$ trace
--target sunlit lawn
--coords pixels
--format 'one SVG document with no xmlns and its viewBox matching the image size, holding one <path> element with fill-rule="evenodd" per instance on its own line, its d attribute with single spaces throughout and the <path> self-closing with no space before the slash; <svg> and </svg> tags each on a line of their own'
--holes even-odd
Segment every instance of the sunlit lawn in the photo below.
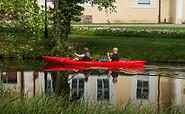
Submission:
<svg viewBox="0 0 185 114">
<path fill-rule="evenodd" d="M 153 61 L 164 61 L 169 62 L 178 61 L 180 62 L 185 60 L 184 58 L 185 54 L 185 47 L 184 49 L 185 43 L 183 39 L 165 39 L 155 38 L 151 39 L 143 38 L 108 38 L 110 37 L 105 38 L 99 37 L 101 38 L 74 38 L 76 39 L 71 38 L 70 41 L 79 43 L 75 49 L 79 53 L 83 53 L 83 48 L 85 47 L 89 47 L 91 53 L 94 58 L 106 58 L 106 53 L 108 52 L 112 52 L 112 48 L 114 47 L 118 47 L 119 51 L 119 54 L 120 58 L 125 58 L 131 60 L 139 59 Z"/>
</svg>

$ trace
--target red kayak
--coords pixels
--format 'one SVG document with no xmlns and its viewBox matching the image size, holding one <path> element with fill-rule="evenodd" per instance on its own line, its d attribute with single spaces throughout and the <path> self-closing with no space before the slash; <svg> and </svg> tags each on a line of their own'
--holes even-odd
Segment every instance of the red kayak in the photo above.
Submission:
<svg viewBox="0 0 185 114">
<path fill-rule="evenodd" d="M 51 64 L 47 64 L 43 69 L 42 71 L 51 71 L 55 70 L 54 71 L 58 70 L 62 70 L 66 71 L 71 70 L 98 70 L 109 71 L 120 72 L 124 72 L 130 74 L 144 74 L 145 71 L 144 68 L 138 67 L 91 67 L 77 66 L 67 65 Z"/>
<path fill-rule="evenodd" d="M 117 67 L 130 66 L 139 67 L 143 67 L 145 62 L 147 61 L 127 61 L 123 60 L 112 62 L 105 62 L 89 61 L 80 61 L 74 60 L 70 58 L 64 58 L 54 57 L 42 56 L 44 60 L 48 63 L 53 64 L 69 65 L 87 66 L 94 67 Z"/>
</svg>

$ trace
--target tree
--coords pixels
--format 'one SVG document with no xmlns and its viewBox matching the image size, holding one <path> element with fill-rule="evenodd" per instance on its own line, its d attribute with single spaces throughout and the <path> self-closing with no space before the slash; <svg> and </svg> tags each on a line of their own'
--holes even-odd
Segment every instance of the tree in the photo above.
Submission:
<svg viewBox="0 0 185 114">
<path fill-rule="evenodd" d="M 53 32 L 53 34 L 50 34 L 50 38 L 52 38 L 52 42 L 50 46 L 47 45 L 46 47 L 50 47 L 48 51 L 48 53 L 52 56 L 64 56 L 68 55 L 68 47 L 67 43 L 71 28 L 71 22 L 72 20 L 76 21 L 80 21 L 80 17 L 79 17 L 84 9 L 83 7 L 79 5 L 84 3 L 87 2 L 91 3 L 93 8 L 94 5 L 98 5 L 98 9 L 101 10 L 104 8 L 106 9 L 106 12 L 111 11 L 112 11 L 116 8 L 111 4 L 116 0 L 54 0 L 54 8 L 50 8 L 50 9 L 46 15 L 49 21 L 46 23 L 51 22 L 53 22 L 53 30 L 50 28 L 49 30 Z M 36 41 L 41 41 L 44 36 L 45 18 L 45 13 L 43 9 L 43 7 L 38 7 L 38 5 L 37 0 L 2 0 L 2 2 L 0 2 L 0 13 L 5 15 L 3 22 L 0 22 L 0 26 L 4 28 L 9 28 L 7 29 L 15 30 L 15 32 L 19 32 L 20 34 L 24 33 L 25 37 L 31 38 L 32 39 Z M 8 22 L 13 21 L 10 23 Z"/>
<path fill-rule="evenodd" d="M 82 11 L 85 9 L 83 7 L 78 4 L 88 3 L 87 2 L 91 4 L 93 8 L 94 5 L 98 5 L 98 9 L 101 10 L 103 9 L 101 8 L 105 8 L 106 12 L 111 11 L 109 12 L 115 11 L 115 6 L 111 4 L 116 1 L 114 0 L 54 0 L 54 13 L 53 11 L 54 17 L 54 26 L 55 30 L 56 44 L 58 50 L 60 50 L 59 52 L 59 56 L 64 56 L 64 54 L 67 50 L 66 40 L 67 42 L 68 40 L 68 35 L 70 34 L 71 26 L 71 21 L 80 21 L 80 20 L 79 16 L 82 15 Z"/>
<path fill-rule="evenodd" d="M 23 32 L 27 34 L 24 36 L 29 36 L 27 37 L 31 38 L 38 40 L 41 40 L 44 28 L 44 13 L 38 6 L 36 1 L 34 0 L 2 0 L 2 1 L 0 4 L 0 14 L 1 14 L 5 15 L 3 20 L 4 21 L 0 23 L 1 27 L 4 27 L 8 29 L 13 29 L 19 32 Z"/>
</svg>

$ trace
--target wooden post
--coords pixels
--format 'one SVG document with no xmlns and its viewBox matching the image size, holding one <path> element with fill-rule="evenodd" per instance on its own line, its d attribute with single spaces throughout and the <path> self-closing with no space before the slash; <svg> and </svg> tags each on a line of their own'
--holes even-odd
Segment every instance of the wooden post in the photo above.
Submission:
<svg viewBox="0 0 185 114">
<path fill-rule="evenodd" d="M 21 97 L 20 95 L 21 101 L 24 97 L 24 72 L 21 72 L 21 95 L 20 93 Z"/>
<path fill-rule="evenodd" d="M 160 112 L 160 80 L 161 76 L 159 76 L 158 79 L 158 98 L 157 96 L 158 104 L 158 112 Z"/>
<path fill-rule="evenodd" d="M 47 38 L 48 38 L 48 34 L 47 23 L 47 0 L 45 0 L 45 28 L 44 37 Z"/>
<path fill-rule="evenodd" d="M 48 77 L 47 72 L 44 72 L 45 85 L 45 95 L 48 91 L 46 90 L 48 89 L 47 84 L 48 83 L 47 80 L 47 75 Z"/>
<path fill-rule="evenodd" d="M 158 23 L 161 23 L 161 0 L 159 0 L 159 14 L 158 19 Z"/>
</svg>

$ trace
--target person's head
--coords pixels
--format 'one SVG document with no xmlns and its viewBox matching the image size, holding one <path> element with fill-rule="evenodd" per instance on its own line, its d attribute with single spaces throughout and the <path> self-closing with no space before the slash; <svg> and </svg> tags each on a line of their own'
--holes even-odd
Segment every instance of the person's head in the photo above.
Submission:
<svg viewBox="0 0 185 114">
<path fill-rule="evenodd" d="M 86 47 L 85 46 L 84 50 L 88 57 L 90 57 L 89 49 Z"/>
<path fill-rule="evenodd" d="M 85 52 L 89 52 L 89 51 L 88 47 L 85 47 L 84 50 Z"/>
<path fill-rule="evenodd" d="M 88 77 L 85 77 L 84 81 L 87 83 L 88 81 Z"/>
<path fill-rule="evenodd" d="M 84 81 L 87 82 L 88 82 L 88 79 L 90 75 L 91 71 L 89 70 L 85 70 L 83 71 L 84 73 L 85 78 Z"/>
<path fill-rule="evenodd" d="M 117 78 L 113 78 L 112 82 L 115 84 L 118 82 Z"/>
<path fill-rule="evenodd" d="M 114 53 L 117 53 L 118 52 L 118 48 L 114 47 L 113 50 Z"/>
</svg>

